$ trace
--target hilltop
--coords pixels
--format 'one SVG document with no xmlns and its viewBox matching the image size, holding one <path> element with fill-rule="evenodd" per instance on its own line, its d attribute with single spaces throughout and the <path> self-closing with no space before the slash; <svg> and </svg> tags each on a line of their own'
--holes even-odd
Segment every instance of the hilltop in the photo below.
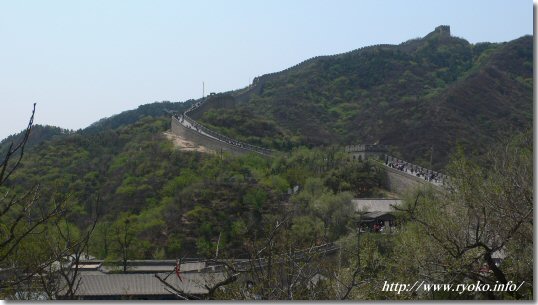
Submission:
<svg viewBox="0 0 538 305">
<path fill-rule="evenodd" d="M 54 126 L 37 124 L 32 126 L 32 130 L 29 136 L 28 141 L 26 148 L 31 149 L 36 146 L 43 142 L 51 140 L 56 138 L 60 138 L 66 135 L 73 133 L 73 131 Z M 12 143 L 16 144 L 23 139 L 25 131 L 21 131 L 21 132 L 11 135 L 0 141 L 0 156 L 5 156 L 7 150 Z"/>
</svg>

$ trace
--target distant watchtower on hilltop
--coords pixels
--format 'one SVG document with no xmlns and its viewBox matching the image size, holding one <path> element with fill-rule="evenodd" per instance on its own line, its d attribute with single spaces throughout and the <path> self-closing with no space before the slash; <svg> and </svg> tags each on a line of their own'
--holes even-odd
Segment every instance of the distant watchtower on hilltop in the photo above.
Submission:
<svg viewBox="0 0 538 305">
<path fill-rule="evenodd" d="M 450 26 L 448 25 L 441 25 L 435 28 L 435 32 L 439 33 L 441 35 L 446 36 L 450 36 Z"/>
</svg>

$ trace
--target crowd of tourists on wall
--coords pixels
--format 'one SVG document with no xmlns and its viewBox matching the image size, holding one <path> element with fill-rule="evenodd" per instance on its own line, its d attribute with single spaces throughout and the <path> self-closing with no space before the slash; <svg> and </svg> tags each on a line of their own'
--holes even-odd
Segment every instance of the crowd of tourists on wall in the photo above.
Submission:
<svg viewBox="0 0 538 305">
<path fill-rule="evenodd" d="M 387 156 L 385 159 L 385 164 L 389 167 L 399 170 L 418 177 L 430 182 L 441 184 L 444 184 L 444 176 L 440 173 L 431 170 L 425 169 L 419 166 L 398 159 L 393 157 Z"/>
</svg>

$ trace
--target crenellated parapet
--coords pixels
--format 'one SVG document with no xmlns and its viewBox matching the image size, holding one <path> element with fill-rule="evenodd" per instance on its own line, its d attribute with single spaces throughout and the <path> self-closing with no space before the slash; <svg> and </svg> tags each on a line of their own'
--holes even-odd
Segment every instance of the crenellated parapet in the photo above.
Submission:
<svg viewBox="0 0 538 305">
<path fill-rule="evenodd" d="M 345 146 L 344 150 L 349 153 L 352 152 L 375 152 L 384 153 L 388 151 L 388 147 L 386 145 L 370 144 L 359 144 L 355 145 L 349 145 Z"/>
<path fill-rule="evenodd" d="M 355 161 L 361 161 L 370 158 L 382 159 L 383 156 L 388 152 L 388 148 L 386 145 L 368 144 L 357 144 L 355 145 L 348 145 L 344 147 L 344 151 L 350 155 L 349 159 Z"/>
</svg>

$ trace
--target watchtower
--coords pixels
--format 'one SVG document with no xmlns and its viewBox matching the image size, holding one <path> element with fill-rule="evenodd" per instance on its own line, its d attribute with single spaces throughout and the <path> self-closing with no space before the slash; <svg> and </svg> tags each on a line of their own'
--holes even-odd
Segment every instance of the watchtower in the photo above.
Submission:
<svg viewBox="0 0 538 305">
<path fill-rule="evenodd" d="M 441 25 L 437 27 L 436 26 L 435 31 L 441 35 L 446 36 L 450 36 L 450 26 L 448 25 Z"/>
<path fill-rule="evenodd" d="M 345 146 L 345 152 L 350 155 L 350 160 L 355 161 L 360 161 L 365 160 L 369 158 L 383 159 L 384 155 L 387 153 L 388 149 L 386 145 L 366 144 L 360 144 L 356 145 L 351 145 Z"/>
</svg>

